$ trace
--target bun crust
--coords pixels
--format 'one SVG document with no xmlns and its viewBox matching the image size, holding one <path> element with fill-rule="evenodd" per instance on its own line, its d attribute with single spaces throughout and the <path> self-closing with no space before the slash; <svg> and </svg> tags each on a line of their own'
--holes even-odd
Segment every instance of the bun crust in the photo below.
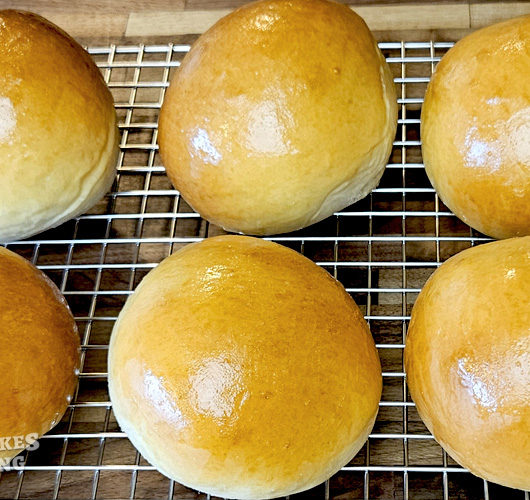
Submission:
<svg viewBox="0 0 530 500">
<path fill-rule="evenodd" d="M 361 18 L 346 6 L 326 0 L 263 0 L 243 6 L 222 19 L 198 39 L 183 61 L 167 92 L 161 111 L 158 136 L 162 158 L 169 177 L 191 205 L 204 217 L 230 231 L 261 235 L 288 232 L 314 223 L 366 196 L 379 182 L 392 146 L 397 124 L 397 105 L 393 79 L 388 66 L 367 26 Z"/>
<path fill-rule="evenodd" d="M 485 234 L 497 238 L 530 235 L 530 15 L 490 26 L 475 32 L 461 40 L 442 58 L 427 89 L 421 120 L 422 151 L 427 174 L 443 202 L 466 223 Z"/>
<path fill-rule="evenodd" d="M 112 97 L 97 67 L 83 48 L 63 31 L 40 16 L 23 11 L 1 10 L 0 15 L 0 241 L 11 241 L 25 238 L 58 225 L 92 207 L 110 187 L 114 179 L 119 137 Z"/>
<path fill-rule="evenodd" d="M 509 487 L 530 490 L 530 236 L 495 242 L 468 249 L 449 259 L 431 276 L 414 305 L 405 348 L 405 365 L 410 393 L 424 422 L 435 438 L 456 461 L 480 477 Z"/>
<path fill-rule="evenodd" d="M 305 490 L 324 481 L 352 459 L 365 442 L 376 418 L 382 385 L 381 369 L 377 351 L 365 320 L 349 295 L 329 274 L 298 253 L 274 243 L 241 236 L 224 236 L 185 246 L 150 272 L 127 302 L 113 330 L 109 352 L 109 391 L 117 421 L 144 457 L 166 475 L 187 486 L 221 497 L 251 499 L 278 497 Z"/>
<path fill-rule="evenodd" d="M 0 400 L 2 404 L 0 415 L 0 436 L 10 438 L 7 445 L 12 447 L 16 436 L 35 435 L 34 439 L 46 433 L 60 421 L 74 393 L 79 365 L 79 341 L 76 324 L 64 298 L 54 284 L 43 273 L 17 254 L 0 247 L 0 368 L 3 375 L 0 387 Z M 23 450 L 19 448 L 10 450 L 0 450 L 0 461 L 9 460 Z M 23 448 L 30 443 L 24 442 Z"/>
</svg>

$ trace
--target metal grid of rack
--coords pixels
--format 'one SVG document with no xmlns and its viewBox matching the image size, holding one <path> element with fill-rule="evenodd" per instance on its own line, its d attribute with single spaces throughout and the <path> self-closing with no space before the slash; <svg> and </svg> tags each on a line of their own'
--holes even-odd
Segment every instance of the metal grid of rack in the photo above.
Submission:
<svg viewBox="0 0 530 500">
<path fill-rule="evenodd" d="M 113 323 L 125 300 L 146 273 L 180 246 L 224 232 L 199 217 L 170 185 L 157 152 L 157 116 L 171 75 L 190 46 L 172 44 L 155 46 L 113 46 L 88 49 L 101 70 L 115 98 L 122 136 L 117 179 L 110 194 L 88 213 L 30 240 L 11 243 L 7 247 L 31 260 L 57 283 L 69 302 L 78 323 L 82 345 L 82 367 L 76 395 L 60 425 L 40 440 L 40 449 L 27 453 L 23 469 L 0 473 L 0 498 L 207 498 L 163 477 L 137 453 L 115 422 L 106 387 L 106 359 L 108 342 Z M 426 86 L 437 62 L 453 43 L 413 42 L 379 43 L 394 73 L 400 111 L 398 129 L 393 151 L 382 181 L 369 197 L 309 228 L 271 239 L 302 252 L 341 281 L 362 309 L 374 335 L 383 366 L 384 386 L 378 419 L 369 440 L 352 462 L 325 484 L 291 498 L 391 499 L 509 498 L 530 500 L 528 493 L 503 488 L 473 477 L 447 456 L 424 427 L 407 392 L 403 367 L 403 347 L 412 304 L 428 277 L 441 262 L 462 249 L 489 240 L 457 219 L 438 199 L 425 174 L 421 159 L 419 130 L 421 105 Z"/>
</svg>

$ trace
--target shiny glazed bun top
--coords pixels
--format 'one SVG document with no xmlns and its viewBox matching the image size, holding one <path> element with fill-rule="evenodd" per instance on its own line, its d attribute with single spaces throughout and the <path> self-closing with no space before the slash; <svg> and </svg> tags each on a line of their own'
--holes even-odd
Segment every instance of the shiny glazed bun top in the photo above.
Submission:
<svg viewBox="0 0 530 500">
<path fill-rule="evenodd" d="M 472 227 L 495 238 L 530 235 L 530 15 L 493 25 L 470 34 L 460 41 L 442 58 L 428 87 L 423 107 L 421 132 L 423 156 L 427 173 L 433 185 L 443 201 L 455 214 Z"/>
<path fill-rule="evenodd" d="M 405 364 L 409 389 L 421 417 L 436 439 L 454 459 L 480 477 L 513 488 L 530 489 L 530 236 L 489 243 L 468 249 L 449 259 L 431 276 L 414 305 L 405 348 Z"/>
<path fill-rule="evenodd" d="M 0 371 L 2 378 L 0 385 L 0 437 L 6 438 L 0 451 L 0 466 L 20 452 L 26 446 L 56 425 L 61 419 L 73 395 L 76 383 L 79 358 L 79 341 L 75 322 L 64 298 L 54 284 L 44 274 L 23 258 L 0 246 Z M 22 437 L 23 443 L 22 448 L 16 448 L 16 437 Z"/>
<path fill-rule="evenodd" d="M 114 178 L 118 136 L 113 100 L 97 67 L 81 46 L 59 28 L 41 17 L 31 13 L 12 10 L 0 10 L 0 242 L 24 238 L 55 226 L 87 210 L 100 199 L 109 188 Z"/>
<path fill-rule="evenodd" d="M 189 245 L 166 259 L 145 277 L 123 309 L 113 331 L 109 351 L 109 391 L 117 421 L 144 457 L 164 474 L 185 485 L 213 495 L 228 498 L 260 499 L 288 495 L 321 483 L 347 463 L 364 444 L 377 415 L 382 383 L 380 362 L 370 331 L 356 304 L 337 281 L 307 258 L 278 244 L 241 236 L 224 236 Z"/>
<path fill-rule="evenodd" d="M 393 80 L 388 66 L 367 26 L 361 18 L 346 6 L 326 0 L 263 0 L 245 5 L 222 19 L 198 39 L 184 59 L 167 92 L 160 115 L 159 136 L 161 155 L 169 177 L 191 205 L 204 217 L 228 230 L 259 235 L 292 231 L 321 220 L 367 195 L 377 184 L 384 170 L 396 129 L 397 107 Z"/>
</svg>

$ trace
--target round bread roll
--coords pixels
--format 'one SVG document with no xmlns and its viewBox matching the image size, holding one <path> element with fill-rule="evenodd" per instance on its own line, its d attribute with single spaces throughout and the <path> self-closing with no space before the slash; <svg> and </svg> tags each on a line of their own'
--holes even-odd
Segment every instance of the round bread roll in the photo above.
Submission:
<svg viewBox="0 0 530 500">
<path fill-rule="evenodd" d="M 75 321 L 64 298 L 52 281 L 25 259 L 0 246 L 0 372 L 2 376 L 0 387 L 0 436 L 2 440 L 0 448 L 0 468 L 30 444 L 57 424 L 61 419 L 71 399 L 76 386 L 79 357 L 78 351 L 79 343 Z"/>
<path fill-rule="evenodd" d="M 530 236 L 491 243 L 468 249 L 449 259 L 431 276 L 414 305 L 405 348 L 405 368 L 410 393 L 426 426 L 440 444 L 457 462 L 482 478 L 513 488 L 530 489 Z"/>
<path fill-rule="evenodd" d="M 11 10 L 0 10 L 0 241 L 10 241 L 25 238 L 58 225 L 92 207 L 110 187 L 115 176 L 118 135 L 113 99 L 97 67 L 80 45 L 56 26 L 41 17 L 31 13 Z"/>
<path fill-rule="evenodd" d="M 184 59 L 169 88 L 161 110 L 158 135 L 161 155 L 169 177 L 191 206 L 205 218 L 229 231 L 261 235 L 293 231 L 321 220 L 366 196 L 379 182 L 391 150 L 397 124 L 397 106 L 392 74 L 365 22 L 347 6 L 325 0 L 263 0 L 243 6 L 222 19 L 198 39 Z"/>
<path fill-rule="evenodd" d="M 317 486 L 350 461 L 365 442 L 375 421 L 382 387 L 381 366 L 371 334 L 356 304 L 337 281 L 307 258 L 278 244 L 242 236 L 221 236 L 186 246 L 150 272 L 124 306 L 113 331 L 109 351 L 109 392 L 117 421 L 144 457 L 165 475 L 189 487 L 221 497 L 252 499 L 279 497 Z"/>
<path fill-rule="evenodd" d="M 430 180 L 443 202 L 464 222 L 483 233 L 496 238 L 530 235 L 530 15 L 493 25 L 475 32 L 461 40 L 442 58 L 428 87 L 421 115 L 422 152 L 426 170 Z"/>
</svg>

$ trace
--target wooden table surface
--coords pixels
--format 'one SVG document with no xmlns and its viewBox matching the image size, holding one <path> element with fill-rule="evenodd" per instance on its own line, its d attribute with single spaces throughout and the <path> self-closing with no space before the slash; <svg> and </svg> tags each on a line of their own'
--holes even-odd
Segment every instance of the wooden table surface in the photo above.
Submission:
<svg viewBox="0 0 530 500">
<path fill-rule="evenodd" d="M 140 41 L 145 42 L 156 42 L 179 41 L 186 35 L 201 33 L 221 17 L 238 6 L 244 4 L 247 0 L 96 0 L 88 2 L 73 0 L 0 0 L 0 8 L 14 8 L 30 10 L 43 15 L 63 28 L 83 43 Z M 463 1 L 445 1 L 349 0 L 343 1 L 353 8 L 364 18 L 379 40 L 410 39 L 410 31 L 416 32 L 418 39 L 454 40 L 475 29 L 508 18 L 530 13 L 530 1 L 517 1 L 507 2 L 467 0 Z"/>
</svg>

